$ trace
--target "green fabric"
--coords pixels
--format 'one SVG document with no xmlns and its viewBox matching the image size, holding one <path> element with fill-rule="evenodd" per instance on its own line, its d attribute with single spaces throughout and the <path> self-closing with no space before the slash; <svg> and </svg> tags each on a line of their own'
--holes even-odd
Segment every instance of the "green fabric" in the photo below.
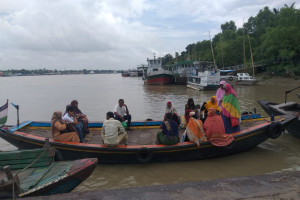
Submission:
<svg viewBox="0 0 300 200">
<path fill-rule="evenodd" d="M 179 137 L 173 137 L 172 139 L 168 139 L 162 132 L 158 132 L 157 136 L 157 140 L 158 144 L 173 145 L 178 143 L 179 141 Z"/>
</svg>

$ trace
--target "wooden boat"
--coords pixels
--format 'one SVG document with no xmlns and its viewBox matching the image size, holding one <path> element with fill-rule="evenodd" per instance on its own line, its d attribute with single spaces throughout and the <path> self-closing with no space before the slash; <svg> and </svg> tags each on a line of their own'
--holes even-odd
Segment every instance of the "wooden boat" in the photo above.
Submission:
<svg viewBox="0 0 300 200">
<path fill-rule="evenodd" d="M 89 177 L 97 165 L 97 158 L 90 158 L 71 161 L 64 161 L 54 162 L 55 149 L 51 147 L 47 148 L 34 149 L 0 152 L 0 167 L 4 169 L 0 171 L 0 199 L 11 198 L 15 196 L 20 197 L 38 196 L 45 195 L 50 195 L 62 193 L 66 193 L 71 191 L 82 182 Z"/>
<path fill-rule="evenodd" d="M 256 102 L 258 102 L 266 113 L 271 116 L 271 115 L 275 116 L 282 115 L 290 114 L 291 115 L 296 115 L 297 112 L 300 112 L 300 104 L 293 102 L 282 103 L 280 104 L 263 100 L 259 100 Z M 300 138 L 300 120 L 296 118 L 290 123 L 289 123 L 286 129 L 289 132 L 294 136 Z"/>
<path fill-rule="evenodd" d="M 280 116 L 275 118 L 275 122 L 271 122 L 269 118 L 263 118 L 244 120 L 241 123 L 241 131 L 232 134 L 235 140 L 227 147 L 220 147 L 214 146 L 209 142 L 203 142 L 198 146 L 191 142 L 181 142 L 177 144 L 168 146 L 155 144 L 161 121 L 146 121 L 132 122 L 132 131 L 128 131 L 128 145 L 119 145 L 112 148 L 102 144 L 100 132 L 102 126 L 102 122 L 93 122 L 89 123 L 89 128 L 90 132 L 86 137 L 86 143 L 77 143 L 56 141 L 52 139 L 50 122 L 27 121 L 12 127 L 6 127 L 7 130 L 0 132 L 0 137 L 15 146 L 19 148 L 29 149 L 34 148 L 38 148 L 44 145 L 45 139 L 49 139 L 50 143 L 57 151 L 56 159 L 76 159 L 90 157 L 98 158 L 99 163 L 119 164 L 120 163 L 137 163 L 186 161 L 203 159 L 239 153 L 250 149 L 256 146 L 270 138 L 275 138 L 279 137 L 282 131 L 282 127 L 287 125 L 296 116 L 285 116 Z M 184 133 L 184 129 L 180 129 L 180 134 Z"/>
</svg>

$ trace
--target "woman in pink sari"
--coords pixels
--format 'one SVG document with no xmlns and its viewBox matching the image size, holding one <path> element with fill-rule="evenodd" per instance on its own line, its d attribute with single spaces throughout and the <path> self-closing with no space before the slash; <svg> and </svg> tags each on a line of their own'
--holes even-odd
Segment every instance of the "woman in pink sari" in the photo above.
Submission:
<svg viewBox="0 0 300 200">
<path fill-rule="evenodd" d="M 217 105 L 218 103 L 219 108 L 221 108 L 222 104 L 222 100 L 225 93 L 225 91 L 223 87 L 227 84 L 225 81 L 221 81 L 220 84 L 220 86 L 216 93 Z"/>
</svg>

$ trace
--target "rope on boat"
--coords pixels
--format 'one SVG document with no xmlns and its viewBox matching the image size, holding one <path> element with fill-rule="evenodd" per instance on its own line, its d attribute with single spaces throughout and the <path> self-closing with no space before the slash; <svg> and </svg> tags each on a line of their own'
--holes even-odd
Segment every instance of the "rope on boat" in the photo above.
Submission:
<svg viewBox="0 0 300 200">
<path fill-rule="evenodd" d="M 19 174 L 29 168 L 39 160 L 45 153 L 46 152 L 47 152 L 50 146 L 49 143 L 49 139 L 46 139 L 44 147 L 44 151 L 31 163 L 27 166 L 18 172 L 13 176 L 12 192 L 12 194 L 13 200 L 17 199 L 15 197 L 15 181 L 17 180 L 18 174 Z M 44 176 L 43 174 L 42 178 Z"/>
</svg>

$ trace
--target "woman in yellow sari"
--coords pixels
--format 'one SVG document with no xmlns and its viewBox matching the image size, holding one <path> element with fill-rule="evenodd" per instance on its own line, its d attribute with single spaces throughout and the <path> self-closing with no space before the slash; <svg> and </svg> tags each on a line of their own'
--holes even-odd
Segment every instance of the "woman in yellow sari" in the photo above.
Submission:
<svg viewBox="0 0 300 200">
<path fill-rule="evenodd" d="M 212 96 L 210 100 L 206 102 L 204 102 L 202 106 L 201 111 L 204 112 L 204 119 L 202 120 L 204 123 L 207 117 L 207 114 L 210 108 L 212 108 L 217 112 L 215 113 L 220 114 L 221 112 L 221 110 L 218 105 L 217 102 L 216 96 Z"/>
</svg>

